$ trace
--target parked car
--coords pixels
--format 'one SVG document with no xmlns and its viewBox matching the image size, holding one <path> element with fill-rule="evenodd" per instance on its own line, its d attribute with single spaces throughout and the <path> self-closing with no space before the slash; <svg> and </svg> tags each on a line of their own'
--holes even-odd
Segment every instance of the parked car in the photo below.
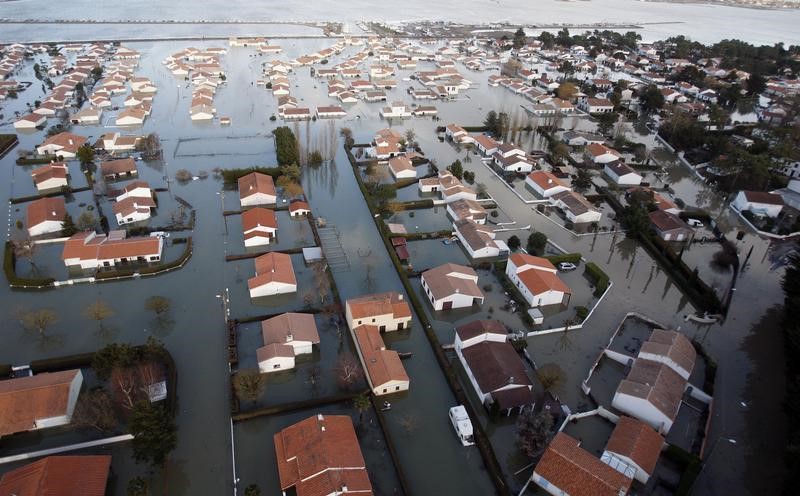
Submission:
<svg viewBox="0 0 800 496">
<path fill-rule="evenodd" d="M 577 265 L 573 263 L 567 262 L 562 262 L 558 264 L 558 269 L 562 271 L 569 271 L 577 269 Z"/>
<path fill-rule="evenodd" d="M 703 224 L 700 220 L 690 218 L 686 220 L 686 222 L 689 226 L 697 228 L 703 228 Z"/>
</svg>

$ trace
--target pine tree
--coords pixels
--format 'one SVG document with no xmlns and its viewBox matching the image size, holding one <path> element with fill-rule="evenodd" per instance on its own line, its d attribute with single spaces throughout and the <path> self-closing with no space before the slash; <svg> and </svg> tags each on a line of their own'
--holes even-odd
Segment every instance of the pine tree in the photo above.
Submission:
<svg viewBox="0 0 800 496">
<path fill-rule="evenodd" d="M 69 237 L 77 233 L 77 228 L 70 214 L 66 213 L 63 220 L 61 234 L 65 237 Z"/>
</svg>

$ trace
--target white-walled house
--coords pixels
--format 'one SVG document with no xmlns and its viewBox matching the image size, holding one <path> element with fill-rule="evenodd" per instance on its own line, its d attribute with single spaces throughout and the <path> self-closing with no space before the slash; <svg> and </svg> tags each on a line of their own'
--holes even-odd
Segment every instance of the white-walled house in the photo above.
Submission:
<svg viewBox="0 0 800 496">
<path fill-rule="evenodd" d="M 363 325 L 372 325 L 377 327 L 381 333 L 409 328 L 412 317 L 410 308 L 402 293 L 392 291 L 383 293 L 372 294 L 346 300 L 345 317 L 350 329 Z"/>
<path fill-rule="evenodd" d="M 600 460 L 613 467 L 623 466 L 633 470 L 626 470 L 626 473 L 634 472 L 633 478 L 643 484 L 647 484 L 649 478 L 653 474 L 665 442 L 663 437 L 651 427 L 638 419 L 623 415 L 619 419 L 608 441 Z"/>
<path fill-rule="evenodd" d="M 56 233 L 61 231 L 63 227 L 63 222 L 67 213 L 63 197 L 44 197 L 28 203 L 26 213 L 27 229 L 29 236 L 33 237 L 51 233 Z"/>
<path fill-rule="evenodd" d="M 244 241 L 244 246 L 249 247 L 267 245 L 275 238 L 278 226 L 277 219 L 274 211 L 261 207 L 257 207 L 243 211 L 241 217 Z"/>
<path fill-rule="evenodd" d="M 82 269 L 92 269 L 112 267 L 122 264 L 153 262 L 160 262 L 163 249 L 163 239 L 159 237 L 127 237 L 126 231 L 112 231 L 106 235 L 88 231 L 75 234 L 66 241 L 62 253 L 62 259 L 67 267 L 76 266 Z"/>
<path fill-rule="evenodd" d="M 636 358 L 625 379 L 621 381 L 612 399 L 612 406 L 619 411 L 639 419 L 651 426 L 660 433 L 668 433 L 674 422 L 681 404 L 687 381 L 665 363 L 658 362 L 641 358 Z"/>
<path fill-rule="evenodd" d="M 732 203 L 733 207 L 740 212 L 749 211 L 758 216 L 774 218 L 778 216 L 784 205 L 781 195 L 773 193 L 752 191 L 739 191 Z"/>
<path fill-rule="evenodd" d="M 595 164 L 604 164 L 620 160 L 622 157 L 619 152 L 602 144 L 595 143 L 591 143 L 586 145 L 584 150 L 584 154 L 587 160 Z"/>
<path fill-rule="evenodd" d="M 386 348 L 378 327 L 364 324 L 351 329 L 359 359 L 366 374 L 367 381 L 374 395 L 380 396 L 408 390 L 410 386 L 410 380 L 401 361 L 397 352 Z"/>
<path fill-rule="evenodd" d="M 271 205 L 276 203 L 277 197 L 274 182 L 271 176 L 257 172 L 253 172 L 238 179 L 238 186 L 240 198 L 240 203 L 242 207 L 262 205 Z"/>
<path fill-rule="evenodd" d="M 569 287 L 558 277 L 556 268 L 547 260 L 543 258 L 521 253 L 514 253 L 508 259 L 505 272 L 511 282 L 520 292 L 531 307 L 535 307 L 562 304 L 566 296 L 571 294 Z"/>
<path fill-rule="evenodd" d="M 292 293 L 297 291 L 297 283 L 290 255 L 278 252 L 271 252 L 255 258 L 255 267 L 256 275 L 248 280 L 248 287 L 251 298 L 281 294 Z"/>
<path fill-rule="evenodd" d="M 464 248 L 472 259 L 498 257 L 508 253 L 509 249 L 504 241 L 495 239 L 496 235 L 495 231 L 491 228 L 485 225 L 479 224 L 472 220 L 467 218 L 456 221 L 453 225 L 456 235 Z"/>
<path fill-rule="evenodd" d="M 292 347 L 288 345 L 276 343 L 272 343 L 261 347 L 256 350 L 256 356 L 260 373 L 268 373 L 277 372 L 294 369 L 295 365 L 295 355 Z"/>
<path fill-rule="evenodd" d="M 436 311 L 471 307 L 474 303 L 483 304 L 484 296 L 477 284 L 478 278 L 477 273 L 470 267 L 448 263 L 421 273 L 421 282 L 423 290 Z"/>
<path fill-rule="evenodd" d="M 313 346 L 319 344 L 320 340 L 315 319 L 313 314 L 295 313 L 284 313 L 261 322 L 263 346 L 257 350 L 257 355 L 260 372 L 267 373 L 290 369 L 294 367 L 295 356 L 303 354 L 309 354 L 313 352 Z"/>
<path fill-rule="evenodd" d="M 33 170 L 31 173 L 34 183 L 38 191 L 42 191 L 51 190 L 68 186 L 68 179 L 69 173 L 67 165 L 62 162 L 54 162 Z"/>
<path fill-rule="evenodd" d="M 604 173 L 616 184 L 622 186 L 636 186 L 641 184 L 642 176 L 637 173 L 628 165 L 620 161 L 613 161 L 605 164 L 604 169 Z"/>
<path fill-rule="evenodd" d="M 475 392 L 482 403 L 488 407 L 495 403 L 499 411 L 504 411 L 509 414 L 513 411 L 520 412 L 528 407 L 532 407 L 535 401 L 530 380 L 520 357 L 508 341 L 508 333 L 502 322 L 487 320 L 479 320 L 464 324 L 456 328 L 454 347 Z"/>
<path fill-rule="evenodd" d="M 551 203 L 556 207 L 561 209 L 569 221 L 575 224 L 599 222 L 602 217 L 602 213 L 596 209 L 583 195 L 573 191 L 563 191 L 556 194 L 551 197 Z"/>
<path fill-rule="evenodd" d="M 572 189 L 566 185 L 552 173 L 547 171 L 538 170 L 530 173 L 526 178 L 526 184 L 542 198 L 548 198 L 563 191 L 569 191 Z"/>
<path fill-rule="evenodd" d="M 0 409 L 8 413 L 0 416 L 0 438 L 17 433 L 65 425 L 70 424 L 83 382 L 82 372 L 78 369 L 59 372 L 43 373 L 0 381 Z"/>
</svg>

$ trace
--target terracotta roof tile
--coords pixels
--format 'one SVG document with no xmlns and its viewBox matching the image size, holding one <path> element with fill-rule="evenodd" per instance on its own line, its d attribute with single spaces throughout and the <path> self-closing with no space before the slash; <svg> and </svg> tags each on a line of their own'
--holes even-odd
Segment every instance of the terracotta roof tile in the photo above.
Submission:
<svg viewBox="0 0 800 496">
<path fill-rule="evenodd" d="M 657 462 L 664 444 L 664 438 L 648 425 L 641 421 L 627 416 L 621 416 L 606 446 L 606 450 L 625 457 L 629 458 L 648 474 L 653 474 Z"/>
<path fill-rule="evenodd" d="M 361 319 L 391 314 L 395 319 L 411 317 L 411 311 L 409 305 L 404 299 L 403 295 L 394 291 L 379 293 L 346 300 L 346 305 L 350 310 L 351 315 L 355 319 Z"/>
<path fill-rule="evenodd" d="M 391 381 L 410 381 L 397 352 L 385 349 L 385 345 L 381 337 L 378 327 L 370 325 L 362 325 L 353 329 L 354 334 L 371 382 L 374 388 L 378 387 Z"/>
<path fill-rule="evenodd" d="M 111 455 L 101 455 L 99 456 L 50 456 L 8 472 L 0 480 L 0 496 L 105 496 L 111 461 Z"/>
<path fill-rule="evenodd" d="M 41 198 L 28 204 L 26 216 L 28 229 L 47 221 L 56 221 L 60 222 L 64 220 L 66 213 L 65 201 L 63 197 L 52 197 L 48 198 Z"/>
<path fill-rule="evenodd" d="M 54 373 L 43 373 L 28 377 L 0 381 L 0 436 L 6 435 L 29 430 L 35 427 L 36 420 L 61 416 L 67 413 L 69 391 L 71 383 L 80 372 L 78 369 Z"/>
<path fill-rule="evenodd" d="M 296 313 L 284 313 L 261 322 L 263 340 L 264 344 L 277 343 L 285 344 L 291 341 L 289 340 L 310 342 L 318 345 L 320 341 L 315 319 L 312 314 Z"/>
</svg>

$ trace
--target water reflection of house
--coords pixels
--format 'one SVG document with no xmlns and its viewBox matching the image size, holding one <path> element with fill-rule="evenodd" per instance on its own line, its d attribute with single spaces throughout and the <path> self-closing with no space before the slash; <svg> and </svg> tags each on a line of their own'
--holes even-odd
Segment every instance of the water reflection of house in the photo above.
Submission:
<svg viewBox="0 0 800 496">
<path fill-rule="evenodd" d="M 490 320 L 478 320 L 457 327 L 454 344 L 455 350 L 477 395 L 485 406 L 497 408 L 501 412 L 506 412 L 509 416 L 513 411 L 521 412 L 526 408 L 533 407 L 535 400 L 532 390 L 533 386 L 527 374 L 523 361 L 508 340 L 508 333 L 502 322 Z"/>
</svg>

